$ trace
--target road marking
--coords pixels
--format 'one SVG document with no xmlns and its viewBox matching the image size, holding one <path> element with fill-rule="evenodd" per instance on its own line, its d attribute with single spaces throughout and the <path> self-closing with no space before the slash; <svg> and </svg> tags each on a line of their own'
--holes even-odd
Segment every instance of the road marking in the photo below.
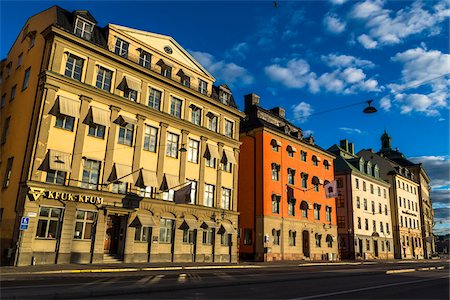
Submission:
<svg viewBox="0 0 450 300">
<path fill-rule="evenodd" d="M 404 285 L 422 282 L 430 281 L 438 279 L 450 278 L 449 276 L 444 276 L 442 277 L 434 278 L 430 278 L 424 279 L 405 282 L 396 283 L 380 285 L 363 288 L 354 289 L 335 292 L 322 294 L 315 295 L 304 297 L 296 298 L 292 298 L 289 300 L 297 300 L 310 299 L 319 298 L 337 295 L 345 294 L 363 291 L 372 290 L 387 287 L 395 286 Z"/>
<path fill-rule="evenodd" d="M 183 273 L 181 273 L 180 275 L 179 273 L 178 281 L 179 283 L 183 283 L 185 282 L 187 278 L 187 274 Z"/>
<path fill-rule="evenodd" d="M 219 277 L 219 278 L 228 280 L 232 278 L 233 277 L 223 272 L 214 272 L 213 275 L 217 276 L 215 277 Z"/>
<path fill-rule="evenodd" d="M 148 283 L 154 276 L 146 276 L 142 278 L 135 283 L 139 285 L 144 285 Z"/>
<path fill-rule="evenodd" d="M 417 270 L 415 269 L 398 269 L 396 270 L 390 270 L 386 271 L 386 274 L 392 274 L 401 273 L 414 272 Z"/>
<path fill-rule="evenodd" d="M 444 266 L 441 266 L 437 267 L 437 269 L 441 270 L 445 268 Z"/>
<path fill-rule="evenodd" d="M 163 277 L 164 279 L 165 275 L 158 275 L 152 279 L 151 280 L 150 282 L 153 284 L 158 282 L 162 280 Z"/>
<path fill-rule="evenodd" d="M 309 263 L 301 264 L 297 265 L 300 267 L 313 266 L 322 266 L 339 265 L 359 265 L 363 264 L 359 262 L 355 263 L 337 262 L 333 263 Z"/>
</svg>

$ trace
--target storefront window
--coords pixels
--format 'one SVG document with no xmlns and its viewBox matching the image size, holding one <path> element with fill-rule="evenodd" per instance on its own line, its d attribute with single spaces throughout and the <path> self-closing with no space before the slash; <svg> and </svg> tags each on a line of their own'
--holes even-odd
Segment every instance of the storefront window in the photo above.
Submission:
<svg viewBox="0 0 450 300">
<path fill-rule="evenodd" d="M 202 239 L 203 244 L 212 244 L 213 236 L 213 230 L 212 228 L 208 228 L 208 229 L 203 230 L 203 234 Z"/>
<path fill-rule="evenodd" d="M 174 221 L 175 220 L 161 218 L 160 225 L 160 235 L 159 239 L 160 243 L 171 243 L 172 241 L 172 232 Z"/>
<path fill-rule="evenodd" d="M 96 212 L 89 211 L 77 210 L 76 215 L 76 222 L 74 234 L 74 239 L 84 239 L 88 240 L 91 239 L 93 231 L 94 223 L 96 219 Z"/>
<path fill-rule="evenodd" d="M 150 240 L 150 227 L 146 227 L 138 226 L 135 230 L 135 241 L 145 242 L 149 242 Z"/>
<path fill-rule="evenodd" d="M 60 225 L 60 221 L 62 213 L 62 208 L 46 207 L 40 207 L 39 217 L 37 230 L 36 237 L 41 238 L 55 239 L 57 237 L 58 231 Z"/>
</svg>

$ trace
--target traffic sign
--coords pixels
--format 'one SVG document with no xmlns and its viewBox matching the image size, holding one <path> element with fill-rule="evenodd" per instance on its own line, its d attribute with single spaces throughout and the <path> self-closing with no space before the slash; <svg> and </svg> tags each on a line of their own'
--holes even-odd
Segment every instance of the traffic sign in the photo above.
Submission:
<svg viewBox="0 0 450 300">
<path fill-rule="evenodd" d="M 21 220 L 20 226 L 20 230 L 27 230 L 29 225 L 29 217 L 22 217 Z"/>
</svg>

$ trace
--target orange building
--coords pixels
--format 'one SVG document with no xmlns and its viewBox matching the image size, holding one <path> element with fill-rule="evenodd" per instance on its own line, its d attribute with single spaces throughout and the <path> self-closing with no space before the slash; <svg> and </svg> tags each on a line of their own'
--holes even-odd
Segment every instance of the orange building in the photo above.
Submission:
<svg viewBox="0 0 450 300">
<path fill-rule="evenodd" d="M 337 235 L 335 198 L 327 198 L 323 186 L 334 180 L 334 155 L 316 145 L 312 136 L 304 137 L 301 129 L 286 120 L 284 109 L 277 107 L 267 111 L 259 105 L 259 96 L 253 94 L 245 95 L 245 112 L 247 116 L 241 124 L 240 139 L 242 143 L 240 150 L 240 157 L 238 201 L 241 235 L 239 251 L 241 258 L 261 261 L 310 259 L 314 260 L 337 259 L 338 247 L 336 240 Z"/>
</svg>

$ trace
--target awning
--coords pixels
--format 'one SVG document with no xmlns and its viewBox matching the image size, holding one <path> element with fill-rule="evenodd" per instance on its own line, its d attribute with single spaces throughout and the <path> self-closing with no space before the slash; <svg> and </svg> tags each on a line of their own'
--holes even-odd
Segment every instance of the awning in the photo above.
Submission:
<svg viewBox="0 0 450 300">
<path fill-rule="evenodd" d="M 225 150 L 224 148 L 223 152 L 224 156 L 223 154 L 222 162 L 224 163 L 228 163 L 237 164 L 237 162 L 236 160 L 233 152 L 229 150 Z"/>
<path fill-rule="evenodd" d="M 136 217 L 135 218 L 130 224 L 129 226 L 132 227 L 156 227 L 156 223 L 154 217 L 148 212 L 142 212 L 142 210 L 139 210 Z"/>
<path fill-rule="evenodd" d="M 110 112 L 96 107 L 91 106 L 90 108 L 91 112 L 92 123 L 99 125 L 104 125 L 102 126 L 109 127 L 110 125 Z"/>
<path fill-rule="evenodd" d="M 142 169 L 136 174 L 138 174 L 135 185 L 142 188 L 149 187 L 158 187 L 158 183 L 157 176 L 155 171 L 145 170 L 146 169 Z"/>
<path fill-rule="evenodd" d="M 304 201 L 303 200 L 300 204 L 300 209 L 303 210 L 308 210 L 309 208 L 309 206 L 308 202 Z"/>
<path fill-rule="evenodd" d="M 207 220 L 205 222 L 204 220 L 200 226 L 201 228 L 205 229 L 214 228 L 218 228 L 218 226 L 215 222 Z"/>
<path fill-rule="evenodd" d="M 311 180 L 312 184 L 317 185 L 317 184 L 321 184 L 321 178 L 320 180 L 317 176 L 313 176 Z M 323 180 L 322 183 L 323 185 Z"/>
<path fill-rule="evenodd" d="M 211 112 L 209 112 L 205 115 L 209 118 L 215 117 L 217 116 L 213 113 Z"/>
<path fill-rule="evenodd" d="M 301 172 L 300 175 L 302 177 L 308 177 L 309 175 L 309 174 L 305 172 Z"/>
<path fill-rule="evenodd" d="M 117 181 L 130 183 L 134 185 L 133 179 L 131 174 L 132 172 L 132 168 L 133 167 L 115 163 L 113 167 L 112 171 L 108 179 L 109 182 Z"/>
<path fill-rule="evenodd" d="M 187 72 L 181 69 L 175 74 L 181 77 L 192 77 L 192 75 L 191 75 Z"/>
<path fill-rule="evenodd" d="M 294 147 L 290 145 L 287 146 L 288 151 L 295 152 L 297 152 L 297 149 Z"/>
<path fill-rule="evenodd" d="M 207 147 L 205 152 L 204 157 L 208 159 L 211 158 L 213 158 L 220 159 L 219 150 L 218 152 L 218 147 L 210 144 L 207 144 Z"/>
<path fill-rule="evenodd" d="M 219 234 L 224 234 L 222 233 L 231 234 L 236 234 L 237 232 L 232 225 L 233 224 L 227 223 L 222 223 L 219 230 L 218 231 Z"/>
<path fill-rule="evenodd" d="M 164 174 L 160 188 L 160 190 L 165 191 L 171 189 L 180 185 L 179 178 L 179 177 L 175 175 L 165 174 Z"/>
<path fill-rule="evenodd" d="M 71 154 L 54 150 L 49 149 L 48 151 L 49 167 L 50 170 L 58 171 L 71 172 Z"/>
<path fill-rule="evenodd" d="M 121 83 L 119 84 L 118 89 L 122 90 L 123 92 L 126 88 L 129 89 L 134 90 L 138 92 L 141 92 L 141 84 L 138 80 L 130 78 L 131 77 L 124 76 Z"/>
<path fill-rule="evenodd" d="M 170 62 L 165 61 L 162 59 L 160 59 L 156 64 L 162 67 L 163 66 L 173 67 L 173 64 L 169 63 Z"/>
<path fill-rule="evenodd" d="M 194 219 L 189 218 L 185 218 L 179 228 L 180 229 L 188 229 L 193 230 L 198 228 L 198 222 Z"/>
<path fill-rule="evenodd" d="M 58 96 L 58 112 L 61 114 L 68 116 L 75 117 L 75 118 L 79 117 L 79 113 L 81 102 L 78 100 L 71 99 L 63 96 Z"/>
<path fill-rule="evenodd" d="M 281 141 L 275 140 L 277 139 L 272 139 L 271 142 L 272 145 L 275 146 L 281 147 L 282 145 Z"/>
<path fill-rule="evenodd" d="M 113 122 L 115 123 L 122 126 L 125 126 L 129 124 L 135 125 L 137 123 L 136 119 L 132 119 L 132 118 L 121 115 L 119 115 L 117 119 Z"/>
</svg>

